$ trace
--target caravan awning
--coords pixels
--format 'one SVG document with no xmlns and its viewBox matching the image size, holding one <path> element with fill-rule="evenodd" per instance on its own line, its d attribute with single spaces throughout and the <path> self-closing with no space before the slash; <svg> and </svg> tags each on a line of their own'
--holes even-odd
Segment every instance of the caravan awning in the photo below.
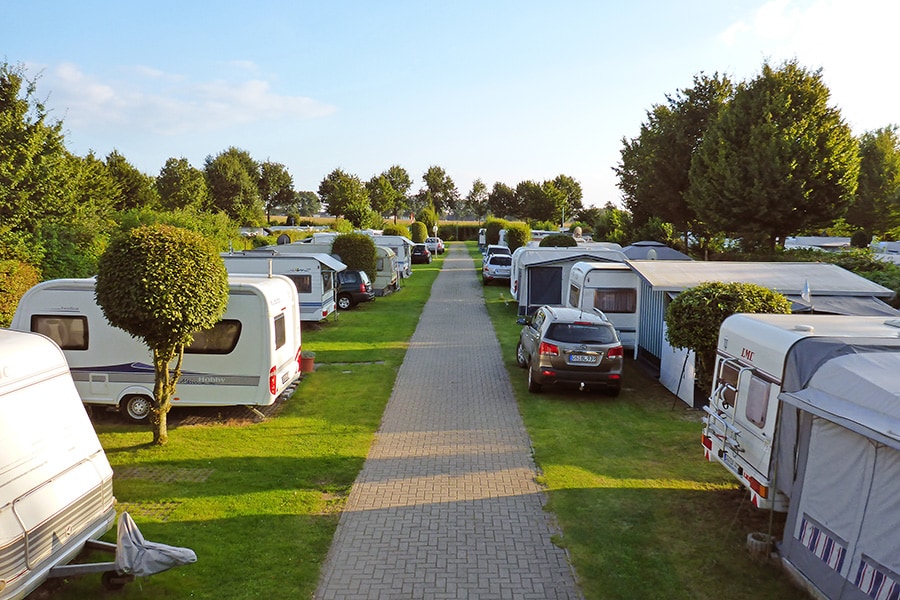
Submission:
<svg viewBox="0 0 900 600">
<path fill-rule="evenodd" d="M 792 313 L 819 313 L 845 315 L 870 316 L 888 316 L 893 317 L 900 316 L 900 312 L 876 297 L 866 296 L 820 296 L 812 295 L 811 304 L 806 302 L 798 295 L 787 295 L 786 297 L 792 302 Z"/>
<path fill-rule="evenodd" d="M 783 392 L 778 396 L 781 401 L 810 413 L 824 418 L 900 451 L 900 380 L 895 376 L 900 369 L 900 350 L 889 350 L 843 354 L 827 360 L 818 368 L 804 388 L 793 392 Z"/>
</svg>

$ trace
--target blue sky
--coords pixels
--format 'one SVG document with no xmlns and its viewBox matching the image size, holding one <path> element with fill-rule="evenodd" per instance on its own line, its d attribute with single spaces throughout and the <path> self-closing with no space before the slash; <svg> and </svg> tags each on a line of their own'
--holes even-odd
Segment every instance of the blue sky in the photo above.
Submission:
<svg viewBox="0 0 900 600">
<path fill-rule="evenodd" d="M 621 199 L 614 172 L 624 139 L 636 136 L 649 108 L 690 84 L 697 73 L 725 73 L 737 81 L 755 77 L 766 59 L 775 64 L 794 57 L 808 69 L 821 69 L 835 104 L 856 134 L 900 122 L 900 79 L 893 72 L 900 4 L 894 0 L 648 0 L 472 1 L 204 1 L 0 0 L 0 58 L 38 77 L 38 93 L 65 126 L 68 149 L 82 156 L 92 150 L 102 158 L 115 148 L 140 170 L 156 176 L 168 157 L 183 157 L 201 169 L 206 157 L 236 145 L 257 159 L 283 163 L 293 175 L 296 190 L 316 190 L 326 174 L 339 167 L 366 180 L 397 163 L 408 170 L 418 190 L 422 175 L 431 164 L 443 167 L 464 196 L 478 177 L 489 187 L 498 181 L 513 186 L 524 180 L 542 181 L 565 173 L 583 184 L 585 205 L 600 205 Z"/>
</svg>

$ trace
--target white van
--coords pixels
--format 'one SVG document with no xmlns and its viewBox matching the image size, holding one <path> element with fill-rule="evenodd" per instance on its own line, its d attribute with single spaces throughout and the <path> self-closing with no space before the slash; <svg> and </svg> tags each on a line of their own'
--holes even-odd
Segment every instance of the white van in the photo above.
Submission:
<svg viewBox="0 0 900 600">
<path fill-rule="evenodd" d="M 633 350 L 636 345 L 636 336 L 638 321 L 640 283 L 637 274 L 625 262 L 594 262 L 580 261 L 573 265 L 569 273 L 569 287 L 567 301 L 568 306 L 586 311 L 599 311 L 606 316 L 615 328 L 624 347 Z"/>
<path fill-rule="evenodd" d="M 195 334 L 193 343 L 187 347 L 172 406 L 269 406 L 288 389 L 299 375 L 301 344 L 300 321 L 297 292 L 292 282 L 284 276 L 229 275 L 229 302 L 222 318 L 213 328 Z M 144 342 L 109 324 L 95 300 L 95 278 L 50 280 L 38 284 L 25 293 L 19 303 L 11 324 L 12 329 L 44 333 L 61 347 L 69 364 L 78 393 L 85 404 L 112 406 L 135 422 L 145 421 L 151 413 L 155 375 L 151 352 Z"/>
<path fill-rule="evenodd" d="M 240 252 L 221 253 L 227 271 L 231 274 L 245 273 L 258 275 L 277 274 L 286 276 L 294 283 L 298 294 L 301 320 L 317 322 L 326 319 L 335 309 L 336 273 L 346 269 L 346 265 L 327 254 L 317 253 L 302 254 L 294 253 L 284 253 L 277 249 L 266 248 Z"/>
<path fill-rule="evenodd" d="M 111 528 L 116 518 L 112 481 L 113 472 L 78 395 L 65 358 L 59 347 L 44 336 L 0 329 L 0 487 L 0 600 L 12 600 L 25 597 L 46 580 L 51 569 L 72 561 L 89 541 L 99 538 Z"/>
</svg>

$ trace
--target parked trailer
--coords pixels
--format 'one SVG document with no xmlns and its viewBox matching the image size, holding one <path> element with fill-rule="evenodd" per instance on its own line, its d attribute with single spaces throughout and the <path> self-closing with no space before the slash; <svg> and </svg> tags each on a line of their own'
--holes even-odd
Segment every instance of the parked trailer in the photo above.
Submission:
<svg viewBox="0 0 900 600">
<path fill-rule="evenodd" d="M 112 482 L 113 473 L 79 397 L 62 351 L 45 336 L 0 329 L 0 487 L 0 600 L 13 600 L 25 597 L 47 579 L 52 568 L 71 562 L 90 541 L 99 538 L 111 528 L 116 516 Z"/>
<path fill-rule="evenodd" d="M 773 449 L 778 433 L 779 394 L 793 392 L 805 386 L 805 381 L 795 381 L 802 370 L 814 374 L 820 363 L 827 367 L 824 357 L 846 352 L 900 351 L 900 320 L 881 317 L 797 314 L 791 315 L 756 314 L 737 314 L 727 318 L 720 328 L 711 397 L 705 411 L 702 441 L 706 458 L 722 465 L 749 490 L 751 502 L 756 507 L 781 511 L 789 510 L 789 497 L 775 484 L 776 460 L 786 468 L 794 462 L 791 456 L 779 457 Z"/>
<path fill-rule="evenodd" d="M 204 406 L 265 406 L 273 404 L 280 395 L 289 390 L 299 374 L 301 345 L 300 318 L 296 288 L 288 278 L 279 275 L 267 276 L 229 275 L 229 302 L 222 318 L 213 328 L 195 334 L 193 343 L 185 349 L 182 371 L 172 403 L 173 407 Z M 142 341 L 109 324 L 95 300 L 95 278 L 49 280 L 36 285 L 23 295 L 12 321 L 11 329 L 44 333 L 61 347 L 70 366 L 78 393 L 85 404 L 115 407 L 132 421 L 143 422 L 151 413 L 155 375 L 151 352 Z"/>
<path fill-rule="evenodd" d="M 607 262 L 590 262 L 582 261 L 574 264 L 569 273 L 568 306 L 587 311 L 595 311 L 605 315 L 615 328 L 624 347 L 633 350 L 636 344 L 636 336 L 639 306 L 639 294 L 640 282 L 638 276 L 627 263 Z"/>
<path fill-rule="evenodd" d="M 395 252 L 390 248 L 384 245 L 380 245 L 376 238 L 376 271 L 373 286 L 377 296 L 383 296 L 398 290 L 400 286 L 399 280 L 402 273 L 402 268 Z M 332 254 L 333 239 L 339 234 L 321 233 L 297 242 L 272 246 L 267 246 L 257 249 L 251 252 L 268 251 L 276 251 L 282 254 L 326 254 L 336 260 L 340 258 Z"/>
<path fill-rule="evenodd" d="M 346 269 L 346 265 L 327 254 L 319 253 L 302 254 L 292 253 L 284 253 L 277 249 L 266 248 L 242 252 L 229 252 L 221 254 L 228 272 L 232 274 L 246 273 L 260 275 L 275 274 L 284 275 L 292 281 L 297 289 L 301 320 L 317 322 L 325 319 L 335 311 L 336 273 Z"/>
</svg>

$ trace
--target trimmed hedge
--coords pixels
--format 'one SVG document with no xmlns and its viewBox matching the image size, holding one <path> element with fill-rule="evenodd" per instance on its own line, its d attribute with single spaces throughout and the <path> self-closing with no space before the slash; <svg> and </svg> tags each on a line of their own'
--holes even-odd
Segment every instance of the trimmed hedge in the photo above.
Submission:
<svg viewBox="0 0 900 600">
<path fill-rule="evenodd" d="M 373 282 L 376 274 L 376 246 L 374 240 L 369 235 L 358 233 L 347 233 L 336 236 L 332 248 L 332 254 L 338 255 L 343 263 L 347 265 L 348 269 L 365 271 Z"/>
</svg>

